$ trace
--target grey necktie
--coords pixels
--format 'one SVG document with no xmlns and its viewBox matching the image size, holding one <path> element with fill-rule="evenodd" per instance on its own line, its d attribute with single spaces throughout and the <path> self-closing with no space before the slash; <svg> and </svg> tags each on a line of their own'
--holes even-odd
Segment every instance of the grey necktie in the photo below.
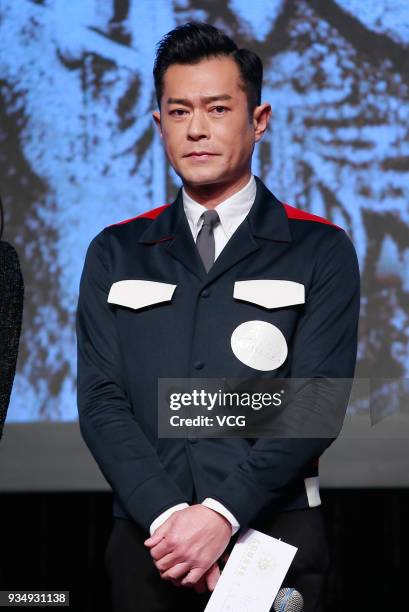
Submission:
<svg viewBox="0 0 409 612">
<path fill-rule="evenodd" d="M 206 270 L 208 272 L 215 260 L 215 244 L 213 232 L 213 228 L 219 221 L 219 217 L 216 210 L 211 209 L 206 211 L 201 215 L 203 218 L 203 224 L 198 234 L 196 244 Z"/>
</svg>

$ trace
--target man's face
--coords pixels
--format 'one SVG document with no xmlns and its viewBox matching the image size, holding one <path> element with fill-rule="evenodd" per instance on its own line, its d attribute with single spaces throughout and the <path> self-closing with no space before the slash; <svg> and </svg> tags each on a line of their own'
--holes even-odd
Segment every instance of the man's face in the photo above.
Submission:
<svg viewBox="0 0 409 612">
<path fill-rule="evenodd" d="M 233 59 L 226 57 L 204 59 L 196 65 L 173 64 L 164 72 L 164 84 L 161 105 L 161 113 L 154 111 L 153 116 L 159 128 L 169 162 L 185 184 L 198 185 L 224 183 L 229 183 L 238 179 L 250 169 L 251 158 L 255 142 L 260 137 L 255 130 L 257 122 L 249 121 L 247 97 L 245 91 L 239 87 L 240 79 L 239 70 Z M 211 155 L 194 156 L 193 152 L 207 152 Z"/>
</svg>

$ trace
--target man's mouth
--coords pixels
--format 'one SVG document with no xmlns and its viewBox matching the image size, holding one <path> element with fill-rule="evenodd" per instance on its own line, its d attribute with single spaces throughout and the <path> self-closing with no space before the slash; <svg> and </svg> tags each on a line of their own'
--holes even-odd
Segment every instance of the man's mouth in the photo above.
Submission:
<svg viewBox="0 0 409 612">
<path fill-rule="evenodd" d="M 216 156 L 217 154 L 212 153 L 204 151 L 205 152 L 193 152 L 187 155 L 188 158 L 196 160 L 202 160 L 204 161 L 211 158 L 212 157 Z"/>
</svg>

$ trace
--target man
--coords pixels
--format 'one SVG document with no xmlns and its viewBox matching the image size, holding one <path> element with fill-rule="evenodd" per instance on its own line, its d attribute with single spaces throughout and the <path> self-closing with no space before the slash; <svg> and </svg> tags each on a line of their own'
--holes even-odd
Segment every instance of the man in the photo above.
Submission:
<svg viewBox="0 0 409 612">
<path fill-rule="evenodd" d="M 226 557 L 241 530 L 251 526 L 299 547 L 285 583 L 298 589 L 305 599 L 305 611 L 321 610 L 323 583 L 328 563 L 328 548 L 321 511 L 318 483 L 318 458 L 335 438 L 158 438 L 157 383 L 159 378 L 304 378 L 315 377 L 352 378 L 355 366 L 359 301 L 359 271 L 355 251 L 345 231 L 324 219 L 280 203 L 251 170 L 252 151 L 267 129 L 272 110 L 268 103 L 261 104 L 262 63 L 254 53 L 237 47 L 232 40 L 210 25 L 190 22 L 165 35 L 158 48 L 154 73 L 159 110 L 152 113 L 170 163 L 184 184 L 174 202 L 102 230 L 89 245 L 81 279 L 77 318 L 78 354 L 78 404 L 81 433 L 114 491 L 114 528 L 105 554 L 115 612 L 185 609 L 202 611 L 220 574 L 220 560 Z M 253 339 L 253 351 L 248 351 L 248 332 Z M 273 352 L 261 350 L 267 341 Z"/>
</svg>

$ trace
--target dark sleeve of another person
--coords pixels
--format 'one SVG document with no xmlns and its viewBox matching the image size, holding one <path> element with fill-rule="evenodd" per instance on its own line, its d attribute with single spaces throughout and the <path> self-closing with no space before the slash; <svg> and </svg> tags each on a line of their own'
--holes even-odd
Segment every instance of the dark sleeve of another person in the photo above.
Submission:
<svg viewBox="0 0 409 612">
<path fill-rule="evenodd" d="M 6 242 L 0 240 L 0 440 L 3 434 L 3 428 L 6 417 L 10 399 L 16 367 L 23 314 L 24 284 L 17 253 L 14 247 Z"/>
</svg>

